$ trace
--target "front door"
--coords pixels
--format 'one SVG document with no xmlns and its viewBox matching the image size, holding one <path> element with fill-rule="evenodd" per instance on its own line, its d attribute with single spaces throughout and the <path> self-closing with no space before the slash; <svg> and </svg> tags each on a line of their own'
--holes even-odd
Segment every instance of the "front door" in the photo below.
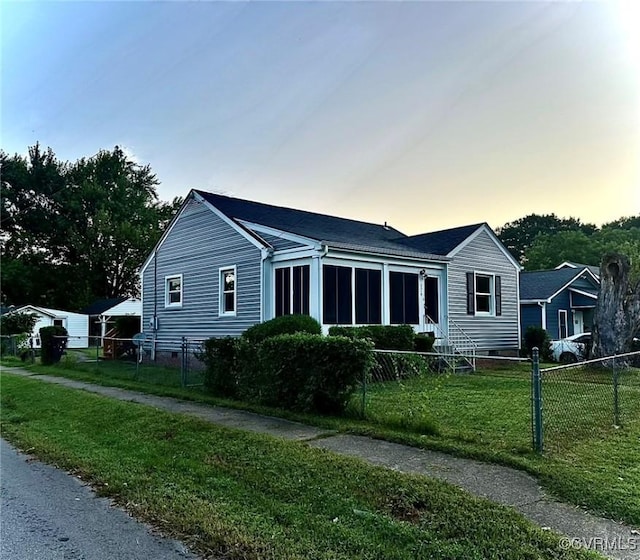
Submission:
<svg viewBox="0 0 640 560">
<path fill-rule="evenodd" d="M 573 334 L 580 334 L 584 332 L 584 315 L 582 310 L 573 310 L 573 325 L 574 329 Z"/>
<path fill-rule="evenodd" d="M 424 299 L 425 325 L 429 331 L 434 330 L 433 325 L 437 325 L 440 323 L 439 286 L 439 279 L 436 277 L 426 277 L 424 281 Z"/>
</svg>

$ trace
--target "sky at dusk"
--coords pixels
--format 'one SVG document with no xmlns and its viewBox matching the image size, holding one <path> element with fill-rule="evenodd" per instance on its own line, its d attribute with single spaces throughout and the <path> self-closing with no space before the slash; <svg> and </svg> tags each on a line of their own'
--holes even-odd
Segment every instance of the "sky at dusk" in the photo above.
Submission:
<svg viewBox="0 0 640 560">
<path fill-rule="evenodd" d="M 51 147 L 61 160 L 74 160 L 119 145 L 138 162 L 150 165 L 160 181 L 159 196 L 166 201 L 196 188 L 274 204 L 388 224 L 410 234 L 484 221 L 495 227 L 533 212 L 577 217 L 597 224 L 640 212 L 640 11 L 633 0 L 626 2 L 107 2 L 0 2 L 2 67 L 0 147 L 8 153 L 25 153 L 35 142 Z"/>
</svg>

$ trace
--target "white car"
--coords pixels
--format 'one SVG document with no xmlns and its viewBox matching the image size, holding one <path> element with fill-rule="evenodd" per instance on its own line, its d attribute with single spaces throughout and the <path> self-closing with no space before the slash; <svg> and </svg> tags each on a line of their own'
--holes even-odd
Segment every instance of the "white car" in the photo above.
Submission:
<svg viewBox="0 0 640 560">
<path fill-rule="evenodd" d="M 563 339 L 551 341 L 551 350 L 553 359 L 561 363 L 574 363 L 578 361 L 587 359 L 591 347 L 592 339 L 591 333 L 587 332 L 573 335 Z"/>
</svg>

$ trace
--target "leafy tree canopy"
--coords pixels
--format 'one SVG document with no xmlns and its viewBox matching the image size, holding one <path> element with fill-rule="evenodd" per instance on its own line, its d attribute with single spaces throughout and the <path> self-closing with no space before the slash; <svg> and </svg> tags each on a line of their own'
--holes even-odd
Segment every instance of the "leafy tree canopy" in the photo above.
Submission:
<svg viewBox="0 0 640 560">
<path fill-rule="evenodd" d="M 552 235 L 560 232 L 569 231 L 581 232 L 589 236 L 598 228 L 592 224 L 584 224 L 577 218 L 559 218 L 554 214 L 541 215 L 532 214 L 508 223 L 498 229 L 496 233 L 506 247 L 519 262 L 524 265 L 527 260 L 527 253 L 538 236 L 543 234 Z"/>
<path fill-rule="evenodd" d="M 16 154 L 11 156 L 0 150 L 2 210 L 0 245 L 2 249 L 2 298 L 5 303 L 43 305 L 68 309 L 81 308 L 95 299 L 134 295 L 138 292 L 137 271 L 181 203 L 180 198 L 168 203 L 159 201 L 156 193 L 157 179 L 148 165 L 144 166 L 131 161 L 118 146 L 72 163 L 59 161 L 51 149 L 44 150 L 37 144 L 30 148 L 27 157 Z"/>
<path fill-rule="evenodd" d="M 558 218 L 554 215 L 539 215 L 533 214 L 507 224 L 497 230 L 498 236 L 511 252 L 527 270 L 538 270 L 554 268 L 563 262 L 568 261 L 589 265 L 599 266 L 604 254 L 613 252 L 627 255 L 632 263 L 631 272 L 633 277 L 640 276 L 640 216 L 622 218 L 605 224 L 600 229 L 592 224 L 585 224 L 575 218 Z"/>
</svg>

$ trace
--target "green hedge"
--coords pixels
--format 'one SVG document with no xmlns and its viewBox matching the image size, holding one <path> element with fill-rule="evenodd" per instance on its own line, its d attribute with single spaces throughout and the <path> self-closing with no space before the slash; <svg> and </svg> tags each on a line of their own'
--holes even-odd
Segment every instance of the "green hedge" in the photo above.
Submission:
<svg viewBox="0 0 640 560">
<path fill-rule="evenodd" d="M 320 335 L 322 331 L 320 323 L 313 318 L 307 315 L 285 315 L 265 322 L 254 325 L 245 331 L 242 335 L 244 339 L 254 343 L 258 343 L 263 341 L 268 338 L 284 334 L 306 333 Z"/>
<path fill-rule="evenodd" d="M 67 338 L 68 334 L 66 329 L 61 326 L 48 326 L 39 329 L 41 344 L 41 363 L 44 365 L 51 365 L 59 362 L 67 345 Z"/>
<path fill-rule="evenodd" d="M 353 339 L 363 339 L 367 338 L 372 341 L 376 349 L 387 350 L 395 350 L 410 351 L 414 350 L 414 344 L 415 334 L 412 326 L 408 325 L 371 325 L 373 326 L 349 327 L 331 327 L 329 330 L 329 336 L 341 336 Z"/>
<path fill-rule="evenodd" d="M 435 341 L 435 336 L 431 333 L 421 333 L 415 335 L 414 342 L 414 347 L 415 351 L 420 352 L 432 352 Z"/>
<path fill-rule="evenodd" d="M 205 341 L 204 348 L 204 352 L 198 356 L 201 361 L 203 361 L 206 367 L 204 377 L 204 383 L 205 389 L 215 395 L 234 398 L 238 396 L 237 386 L 238 382 L 237 369 L 237 359 L 239 339 L 230 337 L 223 338 L 212 338 Z"/>
<path fill-rule="evenodd" d="M 270 337 L 257 344 L 245 339 L 211 339 L 206 342 L 202 358 L 206 365 L 205 386 L 213 394 L 237 398 L 249 402 L 299 411 L 326 414 L 338 414 L 343 412 L 358 384 L 368 373 L 373 361 L 372 344 L 365 340 L 353 340 L 342 337 L 324 337 L 318 334 L 296 333 Z"/>
<path fill-rule="evenodd" d="M 258 349 L 257 363 L 252 367 L 243 367 L 240 382 L 244 396 L 248 393 L 261 404 L 283 407 L 292 410 L 325 414 L 338 414 L 343 412 L 358 384 L 367 374 L 373 359 L 371 345 L 368 341 L 299 333 L 291 335 L 282 335 L 265 340 Z"/>
</svg>

